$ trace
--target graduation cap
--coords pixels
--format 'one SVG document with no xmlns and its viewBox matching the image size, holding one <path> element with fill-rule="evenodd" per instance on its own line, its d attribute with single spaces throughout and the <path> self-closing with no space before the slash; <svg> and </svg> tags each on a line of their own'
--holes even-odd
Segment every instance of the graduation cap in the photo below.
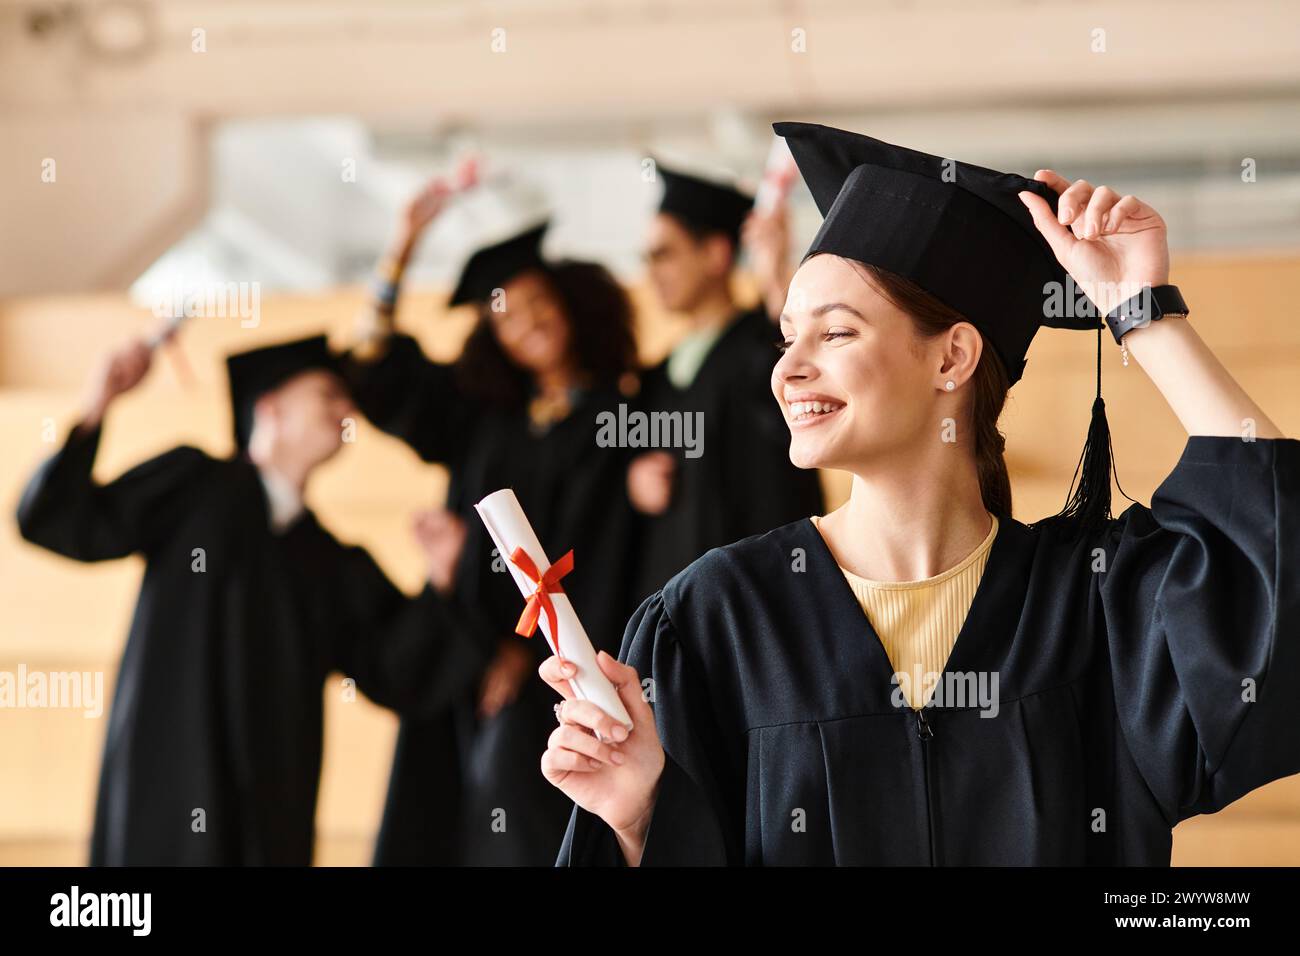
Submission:
<svg viewBox="0 0 1300 956">
<path fill-rule="evenodd" d="M 499 242 L 479 249 L 473 253 L 463 268 L 449 305 L 454 306 L 472 302 L 481 302 L 490 299 L 494 291 L 519 274 L 534 268 L 546 269 L 547 265 L 541 253 L 541 241 L 550 221 L 544 221 L 539 224 Z"/>
<path fill-rule="evenodd" d="M 735 243 L 739 244 L 740 228 L 754 206 L 754 197 L 739 190 L 733 185 L 693 175 L 655 163 L 664 184 L 664 191 L 658 211 L 670 215 L 693 227 L 724 233 Z"/>
<path fill-rule="evenodd" d="M 1047 295 L 1054 289 L 1056 302 L 1076 288 L 1017 194 L 1027 190 L 1044 198 L 1055 213 L 1058 195 L 1042 182 L 897 146 L 863 135 L 811 123 L 779 122 L 772 127 L 787 143 L 824 219 L 804 258 L 823 252 L 874 265 L 909 280 L 963 316 L 978 329 L 1000 359 L 1012 384 L 1021 378 L 1029 345 L 1040 326 L 1098 332 L 1097 389 L 1087 443 L 1076 474 L 1078 485 L 1058 517 L 1079 519 L 1081 526 L 1092 527 L 1109 518 L 1111 449 L 1100 386 L 1100 318 L 1092 308 L 1062 310 L 1062 316 L 1047 315 Z"/>
<path fill-rule="evenodd" d="M 341 364 L 329 349 L 327 337 L 322 335 L 275 345 L 228 356 L 226 360 L 237 447 L 247 449 L 253 426 L 253 410 L 258 398 L 302 372 L 319 369 L 335 373 L 343 378 Z"/>
</svg>

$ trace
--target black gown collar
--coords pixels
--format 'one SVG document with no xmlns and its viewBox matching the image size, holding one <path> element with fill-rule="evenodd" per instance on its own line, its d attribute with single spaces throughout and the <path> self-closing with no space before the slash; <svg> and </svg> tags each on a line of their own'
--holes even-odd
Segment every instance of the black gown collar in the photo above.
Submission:
<svg viewBox="0 0 1300 956">
<path fill-rule="evenodd" d="M 690 392 L 700 381 L 706 381 L 713 367 L 723 363 L 733 340 L 737 340 L 748 330 L 754 327 L 755 316 L 759 314 L 757 309 L 738 309 L 720 332 L 687 387 L 677 391 Z M 667 364 L 671 354 L 659 363 L 665 378 L 667 377 Z M 773 342 L 776 338 L 776 327 L 773 322 Z M 774 365 L 777 354 L 773 347 L 772 356 Z M 766 313 L 762 313 L 762 318 L 766 321 Z"/>
<path fill-rule="evenodd" d="M 318 526 L 314 513 L 305 503 L 298 515 L 283 529 L 277 533 L 271 528 L 271 507 L 267 490 L 257 467 L 245 452 L 240 451 L 230 460 L 237 469 L 247 487 L 245 494 L 250 502 L 255 502 L 260 527 L 264 528 L 270 537 L 286 540 L 300 536 Z"/>
<path fill-rule="evenodd" d="M 944 669 L 944 675 L 997 669 L 1007 655 L 1024 607 L 1034 548 L 1034 536 L 1024 525 L 1005 514 L 997 513 L 998 528 L 977 590 Z M 842 638 L 847 641 L 866 640 L 866 665 L 870 672 L 866 701 L 875 712 L 897 711 L 892 699 L 895 686 L 892 681 L 894 670 L 880 638 L 861 607 L 841 569 L 817 527 L 807 518 L 793 524 L 794 544 L 804 547 L 814 579 L 819 581 L 819 592 L 827 603 L 829 620 L 851 622 Z"/>
</svg>

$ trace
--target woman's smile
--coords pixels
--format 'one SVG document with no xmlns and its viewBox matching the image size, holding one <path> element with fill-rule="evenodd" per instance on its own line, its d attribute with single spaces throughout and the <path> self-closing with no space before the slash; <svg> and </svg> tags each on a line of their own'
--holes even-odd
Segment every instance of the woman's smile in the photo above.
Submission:
<svg viewBox="0 0 1300 956">
<path fill-rule="evenodd" d="M 790 426 L 804 428 L 819 424 L 836 415 L 845 407 L 845 403 L 823 395 L 802 393 L 787 398 L 787 421 Z"/>
</svg>

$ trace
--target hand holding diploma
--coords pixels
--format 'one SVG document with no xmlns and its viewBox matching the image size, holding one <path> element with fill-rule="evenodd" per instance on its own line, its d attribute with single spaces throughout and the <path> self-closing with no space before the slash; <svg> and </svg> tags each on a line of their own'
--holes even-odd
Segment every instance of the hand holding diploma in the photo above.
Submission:
<svg viewBox="0 0 1300 956">
<path fill-rule="evenodd" d="M 152 366 L 154 349 L 146 339 L 136 338 L 115 349 L 104 358 L 93 373 L 87 386 L 87 391 L 80 427 L 87 430 L 97 427 L 104 417 L 109 407 L 117 397 L 133 389 L 141 382 Z"/>
<path fill-rule="evenodd" d="M 798 170 L 785 139 L 779 136 L 774 138 L 753 210 L 743 225 L 741 241 L 750 258 L 750 268 L 773 322 L 778 319 L 784 307 L 787 291 L 794 272 L 790 260 L 790 227 L 786 201 L 798 177 Z"/>
<path fill-rule="evenodd" d="M 574 561 L 569 553 L 553 565 L 544 553 L 513 492 L 507 489 L 490 494 L 475 506 L 522 594 L 528 599 L 520 631 L 530 633 L 533 625 L 540 626 L 556 656 L 545 660 L 538 673 L 565 698 L 557 710 L 560 725 L 550 738 L 540 766 L 545 778 L 584 808 L 598 815 L 616 832 L 630 865 L 638 862 L 665 759 L 649 704 L 643 699 L 637 671 L 603 652 L 597 655 L 560 583 Z"/>
<path fill-rule="evenodd" d="M 562 578 L 574 564 L 573 554 L 567 554 L 553 565 L 547 557 L 512 491 L 504 488 L 487 496 L 474 506 L 526 602 L 518 633 L 531 635 L 536 626 L 540 626 L 552 650 L 560 657 L 573 663 L 578 668 L 571 682 L 574 694 L 579 699 L 591 701 L 631 731 L 633 725 L 620 696 L 596 662 L 596 653 L 563 588 Z"/>
<path fill-rule="evenodd" d="M 94 371 L 88 383 L 79 429 L 89 430 L 98 426 L 102 421 L 110 405 L 121 395 L 137 387 L 152 367 L 154 356 L 161 347 L 174 341 L 177 333 L 188 317 L 182 315 L 167 319 L 151 336 L 133 338 L 108 354 Z M 183 364 L 177 366 L 183 375 L 187 374 L 186 368 Z M 179 362 L 179 354 L 173 353 Z"/>
<path fill-rule="evenodd" d="M 652 710 L 642 695 L 639 676 L 632 666 L 620 663 L 602 650 L 596 661 L 631 713 L 635 728 L 630 733 L 593 703 L 575 698 L 568 678 L 576 671 L 571 662 L 549 657 L 538 670 L 543 679 L 565 698 L 557 712 L 561 725 L 552 733 L 540 764 L 544 776 L 582 808 L 600 817 L 614 832 L 629 866 L 636 866 L 640 860 L 665 761 Z"/>
</svg>

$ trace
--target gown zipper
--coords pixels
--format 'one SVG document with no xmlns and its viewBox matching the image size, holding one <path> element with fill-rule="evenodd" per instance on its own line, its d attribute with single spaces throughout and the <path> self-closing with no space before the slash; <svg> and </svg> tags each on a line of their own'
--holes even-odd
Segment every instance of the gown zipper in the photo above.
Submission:
<svg viewBox="0 0 1300 956">
<path fill-rule="evenodd" d="M 933 747 L 934 732 L 932 726 L 925 716 L 923 708 L 916 710 L 917 724 L 916 731 L 922 747 L 926 797 L 926 811 L 929 840 L 930 866 L 937 866 L 936 851 L 937 833 L 934 815 L 934 803 L 931 784 L 933 772 L 931 764 L 931 754 Z"/>
</svg>

